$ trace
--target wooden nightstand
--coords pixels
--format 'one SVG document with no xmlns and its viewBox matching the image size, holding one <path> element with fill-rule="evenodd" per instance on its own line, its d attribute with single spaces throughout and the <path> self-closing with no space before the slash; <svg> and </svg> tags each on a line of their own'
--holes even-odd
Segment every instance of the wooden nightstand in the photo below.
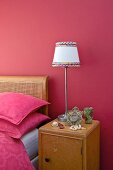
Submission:
<svg viewBox="0 0 113 170">
<path fill-rule="evenodd" d="M 43 126 L 39 129 L 39 170 L 99 170 L 99 165 L 100 145 L 100 126 L 99 121 L 93 120 L 93 124 L 87 124 L 83 123 L 82 126 L 86 128 L 85 130 L 81 130 L 73 131 L 68 128 L 70 127 L 66 125 L 64 129 L 59 129 L 59 127 L 52 127 L 51 124 L 53 121 Z"/>
</svg>

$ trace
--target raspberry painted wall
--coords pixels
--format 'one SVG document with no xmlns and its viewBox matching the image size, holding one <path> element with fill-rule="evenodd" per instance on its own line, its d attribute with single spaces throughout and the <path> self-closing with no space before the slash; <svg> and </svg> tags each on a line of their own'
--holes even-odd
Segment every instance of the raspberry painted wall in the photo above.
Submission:
<svg viewBox="0 0 113 170">
<path fill-rule="evenodd" d="M 112 20 L 113 12 L 113 0 L 94 0 L 96 1 L 87 0 L 83 1 L 79 0 L 23 0 L 1 0 L 0 3 L 0 75 L 49 75 L 49 100 L 51 104 L 49 107 L 49 112 L 52 118 L 54 118 L 58 115 L 64 112 L 64 69 L 60 68 L 52 68 L 52 63 L 55 43 L 59 41 L 76 41 L 78 44 L 78 49 L 81 63 L 81 67 L 68 69 L 68 96 L 69 110 L 76 105 L 82 110 L 85 106 L 92 106 L 94 109 L 94 118 L 100 120 L 101 124 L 101 170 L 113 170 L 113 149 L 111 139 L 113 137 L 112 133 L 113 125 L 113 103 L 112 105 L 113 97 L 113 56 L 113 18 Z"/>
</svg>

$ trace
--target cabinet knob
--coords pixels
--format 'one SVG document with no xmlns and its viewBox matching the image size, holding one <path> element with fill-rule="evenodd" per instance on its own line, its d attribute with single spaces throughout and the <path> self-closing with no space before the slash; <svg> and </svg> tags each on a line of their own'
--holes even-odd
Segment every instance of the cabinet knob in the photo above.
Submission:
<svg viewBox="0 0 113 170">
<path fill-rule="evenodd" d="M 45 158 L 45 162 L 49 162 L 51 160 L 49 158 Z"/>
</svg>

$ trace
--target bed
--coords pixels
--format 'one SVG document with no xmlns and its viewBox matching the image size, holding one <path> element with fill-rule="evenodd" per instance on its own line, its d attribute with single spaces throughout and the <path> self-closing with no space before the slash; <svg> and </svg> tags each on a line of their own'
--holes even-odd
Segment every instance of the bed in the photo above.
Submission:
<svg viewBox="0 0 113 170">
<path fill-rule="evenodd" d="M 16 148 L 15 150 L 17 150 L 19 149 L 16 154 L 22 150 L 22 154 L 24 155 L 25 161 L 28 163 L 23 162 L 23 166 L 26 166 L 24 167 L 17 167 L 21 165 L 19 165 L 17 166 L 18 161 L 20 160 L 22 166 L 23 157 L 22 159 L 21 156 L 21 155 L 16 158 L 17 163 L 16 161 L 14 164 L 13 157 L 9 159 L 8 163 L 6 159 L 2 160 L 2 157 L 0 161 L 4 162 L 6 168 L 6 166 L 10 167 L 11 166 L 11 162 L 12 160 L 12 166 L 11 170 L 16 169 L 22 170 L 26 169 L 27 170 L 38 169 L 38 128 L 33 128 L 35 129 L 30 130 L 23 135 L 22 135 L 20 139 L 15 139 L 10 137 L 6 134 L 2 132 L 0 132 L 0 141 L 6 141 L 7 141 L 13 146 L 13 142 Z M 48 77 L 46 76 L 0 76 L 0 93 L 8 92 L 21 93 L 27 95 L 33 96 L 36 98 L 43 99 L 41 100 L 48 101 Z M 48 116 L 48 105 L 45 105 L 39 109 L 37 110 L 42 114 Z M 2 151 L 4 146 L 5 145 L 6 147 L 6 143 L 4 145 L 4 142 L 3 143 L 1 142 L 0 145 L 0 150 L 2 147 Z M 8 148 L 7 149 L 7 155 L 11 155 L 8 153 L 11 148 L 12 147 Z M 4 165 L 3 168 L 1 165 L 0 170 L 4 169 Z M 4 158 L 5 157 L 7 157 L 5 152 L 5 156 L 3 153 Z M 47 121 L 43 122 L 42 120 L 42 123 L 44 123 Z M 49 120 L 48 118 L 47 122 Z M 23 143 L 24 147 L 22 145 Z M 13 155 L 14 157 L 16 156 L 14 155 Z M 9 162 L 10 162 L 10 164 L 9 166 Z M 1 149 L 0 151 L 1 153 Z"/>
</svg>

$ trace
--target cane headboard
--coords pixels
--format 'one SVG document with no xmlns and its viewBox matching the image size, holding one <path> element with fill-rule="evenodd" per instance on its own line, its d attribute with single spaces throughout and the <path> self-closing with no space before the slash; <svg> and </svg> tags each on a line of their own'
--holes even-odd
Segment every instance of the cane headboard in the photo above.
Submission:
<svg viewBox="0 0 113 170">
<path fill-rule="evenodd" d="M 3 92 L 17 92 L 26 94 L 34 96 L 47 101 L 48 99 L 48 77 L 46 76 L 0 76 L 0 93 Z M 46 106 L 45 105 L 41 111 L 45 114 L 48 115 L 48 107 Z"/>
</svg>

